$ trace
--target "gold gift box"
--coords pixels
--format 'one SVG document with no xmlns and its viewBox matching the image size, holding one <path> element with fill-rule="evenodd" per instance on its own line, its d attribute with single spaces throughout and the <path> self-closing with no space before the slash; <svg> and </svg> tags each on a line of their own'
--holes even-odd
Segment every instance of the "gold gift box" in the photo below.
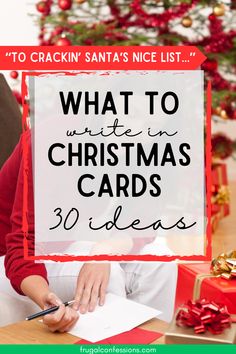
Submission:
<svg viewBox="0 0 236 354">
<path fill-rule="evenodd" d="M 168 344 L 236 344 L 236 324 L 232 324 L 230 328 L 225 329 L 222 334 L 213 334 L 208 331 L 202 334 L 195 334 L 194 330 L 193 328 L 176 326 L 176 315 L 165 333 L 165 343 Z"/>
</svg>

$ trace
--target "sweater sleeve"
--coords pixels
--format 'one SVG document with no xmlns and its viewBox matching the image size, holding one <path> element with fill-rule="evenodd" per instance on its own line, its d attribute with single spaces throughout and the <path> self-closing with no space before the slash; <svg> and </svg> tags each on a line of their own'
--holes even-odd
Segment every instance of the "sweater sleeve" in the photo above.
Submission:
<svg viewBox="0 0 236 354">
<path fill-rule="evenodd" d="M 20 150 L 21 143 L 18 143 L 13 152 L 12 157 L 8 159 L 2 167 L 0 171 L 0 256 L 5 255 L 6 251 L 6 236 L 11 230 L 11 226 L 10 219 L 12 211 L 14 201 L 17 182 L 20 165 L 20 154 L 21 154 Z"/>
<path fill-rule="evenodd" d="M 23 295 L 21 288 L 21 282 L 27 277 L 31 275 L 39 275 L 47 280 L 47 275 L 45 265 L 41 263 L 37 263 L 24 257 L 24 250 L 23 217 L 23 199 L 24 169 L 22 154 L 22 145 L 21 148 L 21 153 L 17 156 L 13 156 L 10 158 L 15 159 L 15 166 L 19 165 L 19 172 L 17 182 L 14 202 L 11 217 L 11 231 L 6 236 L 6 249 L 5 264 L 6 274 L 10 281 L 13 287 L 19 294 Z M 30 141 L 27 138 L 29 147 L 29 160 L 27 173 L 28 189 L 28 209 L 27 213 L 28 231 L 27 241 L 28 245 L 28 255 L 30 256 L 34 255 L 34 204 L 33 187 L 32 164 L 32 157 Z M 7 181 L 10 186 L 11 183 L 11 179 Z M 7 175 L 11 175 L 10 170 Z"/>
</svg>

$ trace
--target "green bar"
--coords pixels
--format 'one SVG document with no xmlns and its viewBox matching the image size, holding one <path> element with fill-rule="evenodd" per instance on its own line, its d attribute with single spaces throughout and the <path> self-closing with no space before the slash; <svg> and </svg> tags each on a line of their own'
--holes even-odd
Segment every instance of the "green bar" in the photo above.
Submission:
<svg viewBox="0 0 236 354">
<path fill-rule="evenodd" d="M 201 345 L 203 344 L 195 345 L 95 345 L 70 345 L 64 344 L 66 345 L 1 345 L 0 348 L 1 354 L 9 354 L 13 353 L 22 354 L 88 354 L 157 354 L 204 354 L 218 354 L 216 353 L 225 354 L 231 354 L 236 353 L 236 345 Z"/>
</svg>

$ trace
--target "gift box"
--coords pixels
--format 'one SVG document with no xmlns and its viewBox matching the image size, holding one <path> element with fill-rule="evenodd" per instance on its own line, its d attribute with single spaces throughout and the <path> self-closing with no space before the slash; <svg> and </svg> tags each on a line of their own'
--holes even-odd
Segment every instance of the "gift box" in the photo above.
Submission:
<svg viewBox="0 0 236 354">
<path fill-rule="evenodd" d="M 219 334 L 213 334 L 208 331 L 206 333 L 196 334 L 192 328 L 185 327 L 181 327 L 177 326 L 175 318 L 174 318 L 170 325 L 165 334 L 165 343 L 168 344 L 236 344 L 236 326 L 234 323 L 230 328 L 226 328 L 223 333 Z"/>
<path fill-rule="evenodd" d="M 228 185 L 227 171 L 227 167 L 225 163 L 213 163 L 212 166 L 212 185 L 215 187 L 219 187 L 223 185 Z"/>
<path fill-rule="evenodd" d="M 222 218 L 228 215 L 229 215 L 230 211 L 229 204 L 229 191 L 228 184 L 227 169 L 226 164 L 222 163 L 217 163 L 212 165 L 212 194 L 211 201 L 212 209 L 212 213 L 218 215 L 218 217 Z"/>
<path fill-rule="evenodd" d="M 232 279 L 225 279 L 220 276 L 216 276 L 211 273 L 211 262 L 205 262 L 203 263 L 198 263 L 178 264 L 178 279 L 177 283 L 176 296 L 175 307 L 178 308 L 189 299 L 193 299 L 193 300 L 206 298 L 227 305 L 228 311 L 232 314 L 236 314 L 236 276 Z"/>
<path fill-rule="evenodd" d="M 216 230 L 222 217 L 221 211 L 217 210 L 212 210 L 211 217 L 211 228 L 213 234 Z"/>
</svg>

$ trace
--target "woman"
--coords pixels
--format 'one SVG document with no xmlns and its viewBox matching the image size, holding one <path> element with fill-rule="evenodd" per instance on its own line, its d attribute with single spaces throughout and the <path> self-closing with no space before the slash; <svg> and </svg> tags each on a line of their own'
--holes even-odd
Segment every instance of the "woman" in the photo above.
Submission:
<svg viewBox="0 0 236 354">
<path fill-rule="evenodd" d="M 78 319 L 78 310 L 82 313 L 94 310 L 97 304 L 101 306 L 105 303 L 105 294 L 109 291 L 159 309 L 163 314 L 160 318 L 167 321 L 171 320 L 173 311 L 176 282 L 176 265 L 172 263 L 130 263 L 122 266 L 118 263 L 84 263 L 76 262 L 43 264 L 24 258 L 23 235 L 23 224 L 22 220 L 23 210 L 23 186 L 24 180 L 22 150 L 22 138 L 11 156 L 0 171 L 0 256 L 0 266 L 1 270 L 0 291 L 13 298 L 17 307 L 21 307 L 24 301 L 24 316 L 29 315 L 32 309 L 32 303 L 28 300 L 22 300 L 24 294 L 43 309 L 49 306 L 60 305 L 59 310 L 52 314 L 44 316 L 43 320 L 50 330 L 63 332 L 68 331 Z M 32 164 L 31 148 L 29 148 L 28 189 L 28 239 L 29 255 L 34 255 L 34 210 Z M 76 299 L 72 307 L 65 307 L 61 302 Z M 5 264 L 6 274 L 15 292 L 9 285 L 9 281 L 3 276 L 3 260 Z M 25 137 L 30 147 L 30 135 L 26 133 Z M 83 251 L 87 254 L 92 250 L 88 249 Z M 13 308 L 14 313 L 18 313 L 18 309 Z M 78 250 L 78 254 L 81 254 L 82 250 Z M 15 316 L 12 320 L 19 320 Z"/>
</svg>

